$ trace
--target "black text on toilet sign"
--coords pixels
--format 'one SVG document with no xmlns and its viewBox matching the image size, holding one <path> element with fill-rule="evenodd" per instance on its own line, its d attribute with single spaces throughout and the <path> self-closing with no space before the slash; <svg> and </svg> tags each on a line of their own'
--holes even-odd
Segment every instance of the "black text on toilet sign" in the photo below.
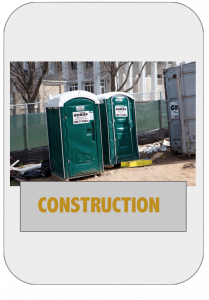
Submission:
<svg viewBox="0 0 209 300">
<path fill-rule="evenodd" d="M 125 106 L 115 106 L 115 116 L 118 117 L 127 117 L 128 116 L 127 113 L 127 107 Z"/>
</svg>

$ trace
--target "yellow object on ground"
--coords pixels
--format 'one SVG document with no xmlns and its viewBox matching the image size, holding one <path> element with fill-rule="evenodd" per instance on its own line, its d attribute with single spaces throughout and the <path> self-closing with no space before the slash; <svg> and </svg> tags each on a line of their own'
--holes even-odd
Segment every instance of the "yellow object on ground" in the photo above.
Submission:
<svg viewBox="0 0 209 300">
<path fill-rule="evenodd" d="M 152 160 L 150 159 L 139 159 L 141 160 L 131 161 L 125 162 L 121 162 L 121 167 L 138 167 L 143 166 L 152 165 Z"/>
</svg>

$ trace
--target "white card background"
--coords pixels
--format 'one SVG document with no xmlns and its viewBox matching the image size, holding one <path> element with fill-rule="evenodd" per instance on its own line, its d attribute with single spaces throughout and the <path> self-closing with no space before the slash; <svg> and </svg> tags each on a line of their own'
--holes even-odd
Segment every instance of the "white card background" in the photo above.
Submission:
<svg viewBox="0 0 209 300">
<path fill-rule="evenodd" d="M 37 2 L 24 4 L 14 11 L 5 23 L 4 42 L 4 259 L 8 269 L 17 279 L 28 284 L 149 284 L 176 284 L 187 281 L 196 274 L 202 262 L 204 253 L 203 225 L 203 137 L 204 133 L 203 126 L 203 47 L 204 31 L 197 14 L 191 9 L 185 5 L 173 2 L 142 3 L 138 2 L 106 2 L 86 3 L 82 2 L 54 3 Z M 197 96 L 198 104 L 196 110 L 197 125 L 196 186 L 187 187 L 187 232 L 134 232 L 130 233 L 124 232 L 88 233 L 20 232 L 20 187 L 10 187 L 9 183 L 10 141 L 10 123 L 9 112 L 10 86 L 9 61 L 27 61 L 42 61 L 98 61 L 102 60 L 165 61 L 196 61 L 197 87 Z"/>
</svg>

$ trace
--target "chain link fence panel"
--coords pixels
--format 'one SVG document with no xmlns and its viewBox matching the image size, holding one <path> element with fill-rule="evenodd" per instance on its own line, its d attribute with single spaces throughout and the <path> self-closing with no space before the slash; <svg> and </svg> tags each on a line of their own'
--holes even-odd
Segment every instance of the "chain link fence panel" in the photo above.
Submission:
<svg viewBox="0 0 209 300">
<path fill-rule="evenodd" d="M 12 105 L 10 107 L 10 151 L 14 151 L 27 148 L 26 135 L 26 121 L 25 106 L 17 105 L 16 106 Z"/>
<path fill-rule="evenodd" d="M 38 103 L 36 104 L 28 104 L 28 113 L 27 117 L 28 131 L 28 145 L 29 149 L 48 145 L 47 128 L 46 115 L 46 111 L 45 107 L 43 103 Z"/>
<path fill-rule="evenodd" d="M 15 151 L 40 147 L 48 145 L 47 128 L 46 115 L 45 103 L 39 102 L 34 104 L 14 105 L 10 105 L 10 152 Z"/>
<path fill-rule="evenodd" d="M 167 113 L 165 100 L 159 100 L 155 101 L 136 101 L 135 105 L 136 107 L 136 114 L 137 132 L 141 132 L 153 130 L 163 128 L 167 128 L 168 126 L 167 117 Z"/>
</svg>

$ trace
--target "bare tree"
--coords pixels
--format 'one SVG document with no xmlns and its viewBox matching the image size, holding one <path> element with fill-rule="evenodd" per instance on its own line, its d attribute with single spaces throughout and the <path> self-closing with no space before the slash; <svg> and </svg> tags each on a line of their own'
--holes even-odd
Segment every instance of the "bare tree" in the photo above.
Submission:
<svg viewBox="0 0 209 300">
<path fill-rule="evenodd" d="M 47 62 L 38 62 L 37 64 L 34 62 L 25 62 L 26 66 L 26 69 L 24 69 L 23 64 L 23 62 L 10 62 L 10 77 L 11 83 L 15 86 L 17 90 L 20 94 L 23 99 L 26 103 L 34 103 L 38 95 L 41 84 L 44 77 L 47 72 L 49 67 L 49 63 Z M 34 106 L 32 106 L 30 112 L 34 112 Z"/>
<path fill-rule="evenodd" d="M 66 66 L 61 62 L 57 62 L 57 68 L 59 76 L 59 92 L 61 95 L 62 91 L 62 80 L 68 78 L 69 80 L 73 80 L 76 78 L 73 78 L 74 76 L 71 69 L 71 73 L 69 70 L 69 66 L 67 61 L 66 64 L 67 62 L 67 69 Z M 77 74 L 77 62 L 72 62 L 74 66 L 76 71 L 76 76 Z"/>
<path fill-rule="evenodd" d="M 130 76 L 130 72 L 131 68 L 132 67 L 134 62 L 129 62 L 119 62 L 118 63 L 114 62 L 103 62 L 105 66 L 106 70 L 106 73 L 109 73 L 111 78 L 111 91 L 120 91 L 123 89 L 127 82 Z M 132 86 L 125 90 L 125 92 L 127 92 L 133 89 L 134 86 L 138 83 L 141 76 L 143 70 L 147 62 L 145 62 L 132 85 Z M 125 77 L 122 83 L 119 85 L 118 75 L 119 71 L 123 69 L 124 65 L 125 66 L 127 67 L 126 70 Z"/>
<path fill-rule="evenodd" d="M 62 85 L 61 83 L 62 79 L 62 62 L 58 62 L 58 70 L 60 83 L 59 86 L 59 92 L 61 95 L 62 91 L 61 92 Z"/>
</svg>

